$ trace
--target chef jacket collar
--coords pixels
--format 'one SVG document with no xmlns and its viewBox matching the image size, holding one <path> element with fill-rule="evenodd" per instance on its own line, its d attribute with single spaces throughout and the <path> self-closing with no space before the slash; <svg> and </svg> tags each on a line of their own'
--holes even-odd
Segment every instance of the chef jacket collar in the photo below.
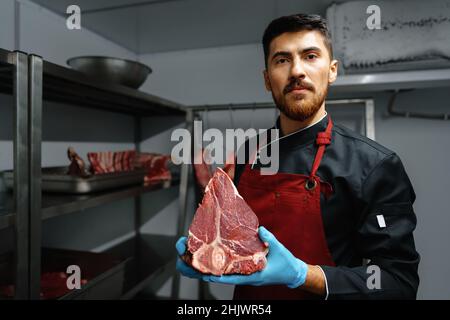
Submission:
<svg viewBox="0 0 450 320">
<path fill-rule="evenodd" d="M 298 130 L 289 134 L 282 136 L 280 124 L 280 117 L 278 116 L 275 126 L 271 129 L 280 129 L 279 132 L 280 137 L 277 139 L 279 143 L 280 149 L 289 149 L 298 147 L 303 145 L 312 143 L 316 138 L 318 133 L 323 131 L 326 129 L 328 122 L 328 117 L 326 112 L 325 114 L 321 119 L 314 123 L 304 128 Z M 272 143 L 276 141 L 276 140 L 270 142 Z"/>
</svg>

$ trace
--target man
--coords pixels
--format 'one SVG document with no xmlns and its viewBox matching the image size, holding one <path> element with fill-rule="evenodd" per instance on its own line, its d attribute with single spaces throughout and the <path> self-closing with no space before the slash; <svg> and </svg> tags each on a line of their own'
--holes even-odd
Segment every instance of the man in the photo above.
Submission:
<svg viewBox="0 0 450 320">
<path fill-rule="evenodd" d="M 325 20 L 316 15 L 299 14 L 279 18 L 271 22 L 263 36 L 266 69 L 264 73 L 265 84 L 281 113 L 275 127 L 280 129 L 279 148 L 279 172 L 274 175 L 260 175 L 258 158 L 249 164 L 236 166 L 234 181 L 240 193 L 257 215 L 260 222 L 259 236 L 269 247 L 266 266 L 262 271 L 249 275 L 225 275 L 220 277 L 200 274 L 179 260 L 177 267 L 182 274 L 207 281 L 236 285 L 234 297 L 238 299 L 300 299 L 307 298 L 346 299 L 415 299 L 419 282 L 417 271 L 419 260 L 412 235 L 417 222 L 412 205 L 415 199 L 415 194 L 400 159 L 396 154 L 373 141 L 341 126 L 333 124 L 324 107 L 329 84 L 336 80 L 338 64 L 333 58 L 331 41 Z M 186 237 L 176 243 L 179 254 L 184 253 Z"/>
</svg>

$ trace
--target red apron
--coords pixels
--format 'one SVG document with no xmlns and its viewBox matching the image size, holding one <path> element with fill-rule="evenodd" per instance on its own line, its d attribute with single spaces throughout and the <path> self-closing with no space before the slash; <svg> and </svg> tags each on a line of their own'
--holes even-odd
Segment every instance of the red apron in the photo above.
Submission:
<svg viewBox="0 0 450 320">
<path fill-rule="evenodd" d="M 331 136 L 332 122 L 330 117 L 325 131 L 318 133 L 316 141 L 318 148 L 310 175 L 279 173 L 272 175 L 261 175 L 259 170 L 254 170 L 247 164 L 240 178 L 238 191 L 253 210 L 258 217 L 260 225 L 265 227 L 295 256 L 308 264 L 335 266 L 334 262 L 328 248 L 323 226 L 320 204 L 321 191 L 326 197 L 332 193 L 331 185 L 320 180 L 316 173 L 322 159 L 326 145 L 331 144 Z M 234 293 L 234 299 L 250 299 L 254 300 L 267 299 L 310 299 L 319 298 L 300 289 L 292 289 L 284 285 L 273 285 L 269 286 L 236 286 Z"/>
</svg>

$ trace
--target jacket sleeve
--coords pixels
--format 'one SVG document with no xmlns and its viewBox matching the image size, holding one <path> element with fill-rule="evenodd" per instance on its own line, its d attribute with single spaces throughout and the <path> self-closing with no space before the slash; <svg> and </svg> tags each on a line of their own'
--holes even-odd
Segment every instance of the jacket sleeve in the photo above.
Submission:
<svg viewBox="0 0 450 320">
<path fill-rule="evenodd" d="M 360 196 L 363 204 L 363 209 L 360 220 L 357 224 L 355 242 L 358 254 L 369 261 L 367 265 L 358 267 L 331 266 L 320 266 L 324 272 L 326 279 L 328 299 L 415 299 L 419 283 L 418 268 L 420 257 L 415 248 L 413 232 L 416 226 L 416 218 L 413 208 L 415 194 L 410 181 L 398 156 L 394 154 L 390 154 L 383 159 L 369 174 L 362 185 Z"/>
</svg>

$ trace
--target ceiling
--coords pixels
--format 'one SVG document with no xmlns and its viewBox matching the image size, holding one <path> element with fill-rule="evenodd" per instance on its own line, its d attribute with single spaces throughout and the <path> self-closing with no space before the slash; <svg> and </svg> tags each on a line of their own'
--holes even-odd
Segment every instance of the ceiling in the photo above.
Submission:
<svg viewBox="0 0 450 320">
<path fill-rule="evenodd" d="M 334 0 L 226 0 L 82 0 L 31 0 L 34 2 L 63 16 L 67 16 L 66 9 L 69 5 L 76 4 L 81 8 L 81 21 L 82 27 L 87 28 L 116 43 L 138 54 L 234 45 L 260 42 L 263 30 L 270 21 L 278 16 L 300 12 L 316 13 L 324 15 L 327 8 Z"/>
<path fill-rule="evenodd" d="M 74 0 L 32 0 L 32 1 L 61 14 L 65 13 L 67 6 L 74 4 L 80 6 L 83 12 L 107 11 L 108 10 L 118 10 L 126 8 L 133 7 L 146 6 L 144 5 L 159 3 L 173 1 L 182 1 L 180 0 Z"/>
</svg>

